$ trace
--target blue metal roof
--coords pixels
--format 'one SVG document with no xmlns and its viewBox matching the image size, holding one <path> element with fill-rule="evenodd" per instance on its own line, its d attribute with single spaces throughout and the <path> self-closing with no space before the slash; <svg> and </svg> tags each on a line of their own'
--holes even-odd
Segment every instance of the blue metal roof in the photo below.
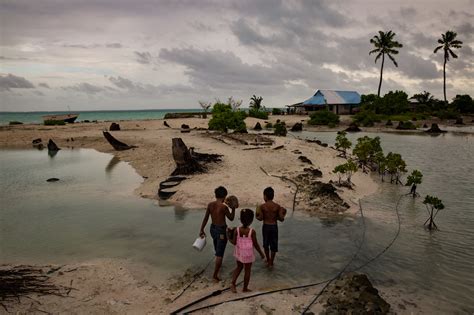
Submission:
<svg viewBox="0 0 474 315">
<path fill-rule="evenodd" d="M 346 91 L 324 90 L 317 90 L 315 94 L 310 98 L 303 102 L 303 105 L 317 105 L 322 106 L 334 104 L 359 104 L 361 100 L 360 94 L 355 91 Z"/>
</svg>

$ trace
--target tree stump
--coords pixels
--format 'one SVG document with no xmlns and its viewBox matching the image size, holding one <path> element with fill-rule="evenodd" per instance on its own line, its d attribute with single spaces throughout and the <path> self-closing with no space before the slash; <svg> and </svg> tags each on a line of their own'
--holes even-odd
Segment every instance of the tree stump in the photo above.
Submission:
<svg viewBox="0 0 474 315">
<path fill-rule="evenodd" d="M 303 129 L 303 124 L 301 123 L 295 123 L 291 129 L 292 132 L 296 132 L 304 130 Z"/>
<path fill-rule="evenodd" d="M 110 131 L 119 131 L 121 130 L 120 125 L 114 122 L 110 125 L 109 130 Z"/>
<path fill-rule="evenodd" d="M 431 128 L 424 132 L 431 133 L 444 133 L 448 131 L 443 130 L 442 131 L 436 123 L 435 123 L 434 122 L 431 126 Z"/>
<path fill-rule="evenodd" d="M 171 175 L 186 175 L 204 171 L 203 167 L 199 164 L 197 160 L 192 156 L 190 151 L 184 143 L 181 138 L 172 138 L 172 151 L 173 157 L 176 163 L 176 168 Z"/>
</svg>

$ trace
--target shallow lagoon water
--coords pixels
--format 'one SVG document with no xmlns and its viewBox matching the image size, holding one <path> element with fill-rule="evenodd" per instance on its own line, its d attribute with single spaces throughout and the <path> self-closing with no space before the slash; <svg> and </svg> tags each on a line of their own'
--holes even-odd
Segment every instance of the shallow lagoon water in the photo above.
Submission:
<svg viewBox="0 0 474 315">
<path fill-rule="evenodd" d="M 177 207 L 159 205 L 157 201 L 143 199 L 133 195 L 133 191 L 142 180 L 127 163 L 119 162 L 110 155 L 86 149 L 74 150 L 62 150 L 51 159 L 46 151 L 26 150 L 0 150 L 0 198 L 2 202 L 0 217 L 0 263 L 64 263 L 90 260 L 96 258 L 123 258 L 146 264 L 162 275 L 180 274 L 187 268 L 199 268 L 205 266 L 213 254 L 210 241 L 203 252 L 196 252 L 191 247 L 201 223 L 203 209 L 188 210 Z M 426 215 L 419 200 L 404 199 L 401 204 L 402 232 L 394 246 L 382 257 L 363 269 L 377 285 L 398 290 L 404 295 L 430 302 L 433 308 L 443 313 L 469 313 L 473 311 L 473 256 L 474 234 L 472 230 L 474 217 L 473 184 L 469 177 L 472 173 L 473 137 L 444 135 L 441 139 L 415 135 L 405 136 L 380 134 L 384 149 L 399 152 L 405 157 L 410 168 L 418 168 L 425 174 L 424 183 L 418 188 L 421 194 L 431 193 L 442 198 L 447 208 L 437 219 L 441 231 L 429 233 L 422 228 Z M 252 280 L 254 290 L 315 282 L 329 278 L 336 274 L 353 255 L 362 235 L 362 220 L 348 218 L 338 221 L 322 221 L 295 213 L 280 226 L 280 252 L 277 257 L 277 266 L 271 274 L 258 261 L 255 265 Z M 349 269 L 361 264 L 384 248 L 396 231 L 396 218 L 393 208 L 400 192 L 406 192 L 408 188 L 384 184 L 379 193 L 363 200 L 364 210 L 379 214 L 383 221 L 366 219 L 366 241 L 360 256 Z M 223 273 L 225 278 L 235 265 L 231 256 L 232 245 L 228 245 Z M 329 142 L 335 137 L 335 133 L 306 133 L 305 136 Z M 51 183 L 45 181 L 51 177 L 61 178 L 59 182 Z M 203 192 L 203 198 L 211 198 L 213 191 Z M 260 231 L 260 222 L 254 222 L 253 227 Z M 435 163 L 446 165 L 438 169 Z"/>
</svg>

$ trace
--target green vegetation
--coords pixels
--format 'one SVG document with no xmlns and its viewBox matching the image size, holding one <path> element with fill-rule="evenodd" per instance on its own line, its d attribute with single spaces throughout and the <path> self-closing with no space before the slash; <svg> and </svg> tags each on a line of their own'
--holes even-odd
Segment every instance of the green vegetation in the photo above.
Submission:
<svg viewBox="0 0 474 315">
<path fill-rule="evenodd" d="M 339 116 L 336 114 L 330 111 L 326 110 L 318 110 L 311 114 L 310 115 L 310 119 L 307 124 L 314 125 L 323 125 L 334 126 L 339 123 Z"/>
<path fill-rule="evenodd" d="M 59 125 L 65 125 L 66 123 L 65 121 L 61 120 L 45 120 L 44 123 L 44 125 L 50 126 Z"/>
<path fill-rule="evenodd" d="M 263 110 L 259 110 L 251 108 L 250 110 L 249 108 L 249 117 L 252 117 L 260 119 L 268 119 L 268 114 L 267 112 Z"/>
<path fill-rule="evenodd" d="M 272 115 L 281 115 L 283 114 L 283 110 L 279 108 L 273 108 L 272 111 Z"/>
<path fill-rule="evenodd" d="M 426 196 L 423 202 L 425 205 L 430 216 L 425 222 L 424 224 L 429 230 L 436 229 L 437 229 L 437 226 L 434 221 L 439 211 L 445 208 L 444 204 L 441 202 L 443 201 L 438 198 L 433 196 L 427 195 Z"/>
<path fill-rule="evenodd" d="M 346 153 L 347 149 L 350 149 L 352 145 L 352 142 L 346 137 L 347 133 L 345 131 L 341 131 L 337 133 L 335 147 L 336 145 L 336 149 L 341 151 L 343 153 L 343 157 L 346 157 Z"/>
<path fill-rule="evenodd" d="M 386 54 L 390 58 L 396 67 L 399 67 L 395 59 L 392 55 L 398 54 L 397 48 L 401 48 L 404 46 L 398 42 L 393 40 L 396 34 L 391 31 L 385 32 L 379 31 L 379 35 L 375 35 L 369 42 L 374 45 L 375 49 L 369 52 L 369 54 L 377 53 L 375 60 L 375 64 L 379 58 L 382 57 L 382 60 L 380 74 L 380 78 L 377 96 L 381 97 L 380 96 L 380 92 L 382 83 L 383 71 L 385 56 Z"/>
<path fill-rule="evenodd" d="M 265 127 L 266 129 L 270 129 L 273 128 L 273 124 L 269 122 L 267 123 L 266 123 Z"/>
<path fill-rule="evenodd" d="M 351 160 L 350 160 L 346 162 L 346 163 L 338 165 L 334 168 L 333 173 L 339 174 L 338 175 L 338 181 L 340 185 L 341 183 L 341 177 L 346 174 L 346 181 L 348 184 L 352 184 L 351 181 L 351 177 L 356 171 L 357 173 L 357 167 L 356 163 Z"/>
<path fill-rule="evenodd" d="M 218 101 L 214 104 L 212 111 L 212 117 L 208 124 L 209 130 L 218 130 L 223 132 L 227 132 L 229 128 L 237 132 L 246 132 L 246 126 L 244 121 L 246 117 L 245 112 L 238 110 L 234 111 L 232 108 L 232 104 L 225 104 Z"/>
<path fill-rule="evenodd" d="M 450 57 L 455 58 L 459 57 L 453 52 L 452 48 L 458 49 L 462 47 L 463 42 L 457 39 L 456 41 L 457 33 L 452 31 L 448 31 L 444 34 L 442 34 L 442 38 L 438 39 L 438 43 L 442 45 L 435 47 L 434 53 L 437 53 L 442 48 L 444 52 L 443 75 L 443 84 L 444 102 L 447 103 L 446 90 L 446 64 Z"/>
<path fill-rule="evenodd" d="M 417 170 L 413 170 L 411 174 L 407 177 L 407 181 L 406 186 L 411 186 L 410 192 L 411 193 L 414 199 L 418 194 L 416 193 L 417 185 L 418 185 L 422 183 L 423 174 L 419 171 Z"/>
<path fill-rule="evenodd" d="M 384 165 L 385 165 L 385 169 L 391 177 L 390 181 L 391 183 L 395 182 L 396 184 L 400 183 L 401 184 L 400 178 L 401 174 L 406 172 L 406 164 L 404 160 L 402 158 L 400 154 L 396 153 L 389 152 L 385 158 Z"/>
<path fill-rule="evenodd" d="M 11 121 L 10 120 L 9 125 L 19 125 L 24 124 L 22 122 L 18 121 Z"/>
<path fill-rule="evenodd" d="M 257 97 L 256 95 L 253 95 L 250 100 L 252 100 L 250 102 L 249 117 L 259 118 L 260 119 L 268 119 L 268 113 L 262 105 L 263 98 L 261 96 Z"/>
<path fill-rule="evenodd" d="M 378 158 L 381 152 L 383 156 L 383 151 L 381 147 L 380 141 L 380 137 L 371 138 L 367 136 L 365 136 L 357 139 L 357 143 L 353 150 L 353 153 L 357 158 L 360 164 L 367 167 L 372 170 L 376 168 L 379 164 Z"/>
<path fill-rule="evenodd" d="M 470 95 L 456 95 L 451 104 L 451 107 L 461 113 L 474 113 L 474 101 L 471 97 Z"/>
<path fill-rule="evenodd" d="M 286 136 L 287 134 L 287 130 L 285 122 L 280 122 L 278 121 L 274 126 L 274 134 L 278 136 Z"/>
<path fill-rule="evenodd" d="M 381 122 L 381 120 L 378 115 L 374 112 L 370 110 L 363 110 L 353 116 L 353 120 L 359 125 L 361 125 L 365 127 L 373 127 L 375 122 Z"/>
<path fill-rule="evenodd" d="M 400 121 L 396 129 L 405 130 L 415 130 L 416 128 L 416 126 L 410 121 Z"/>
</svg>

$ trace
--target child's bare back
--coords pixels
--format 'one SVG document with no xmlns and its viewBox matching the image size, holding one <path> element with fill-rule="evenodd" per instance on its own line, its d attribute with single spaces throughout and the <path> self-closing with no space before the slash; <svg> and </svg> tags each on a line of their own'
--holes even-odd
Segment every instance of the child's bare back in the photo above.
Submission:
<svg viewBox="0 0 474 315">
<path fill-rule="evenodd" d="M 232 220 L 234 218 L 230 218 L 230 211 L 226 205 L 220 201 L 214 201 L 209 203 L 207 208 L 210 214 L 212 222 L 212 224 L 221 226 L 226 225 L 226 215 L 230 219 Z"/>
<path fill-rule="evenodd" d="M 257 218 L 263 220 L 264 224 L 277 224 L 277 220 L 280 221 L 284 221 L 284 218 L 286 214 L 286 209 L 271 200 L 267 200 L 264 204 L 261 205 L 261 218 Z"/>
</svg>

